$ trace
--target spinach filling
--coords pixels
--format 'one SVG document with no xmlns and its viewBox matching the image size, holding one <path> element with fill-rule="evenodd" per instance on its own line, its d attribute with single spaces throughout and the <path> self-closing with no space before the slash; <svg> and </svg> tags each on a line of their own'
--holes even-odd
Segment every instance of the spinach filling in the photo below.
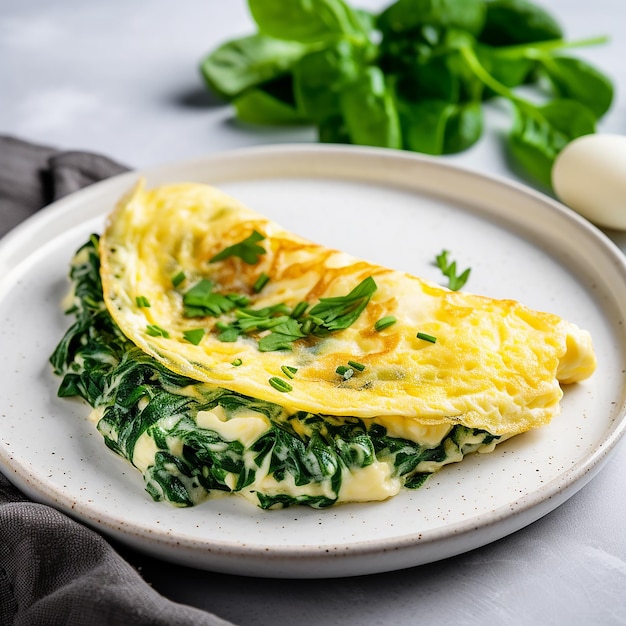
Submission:
<svg viewBox="0 0 626 626">
<path fill-rule="evenodd" d="M 151 455 L 148 465 L 137 468 L 143 473 L 147 492 L 157 501 L 164 500 L 179 506 L 192 506 L 220 492 L 246 492 L 261 508 L 268 509 L 302 504 L 317 508 L 327 507 L 337 502 L 346 476 L 377 462 L 389 463 L 392 475 L 408 488 L 419 488 L 433 471 L 422 471 L 420 464 L 437 468 L 498 439 L 485 431 L 456 425 L 438 445 L 430 448 L 406 439 L 388 436 L 386 429 L 373 421 L 352 417 L 332 417 L 302 411 L 290 414 L 280 406 L 193 380 L 170 371 L 138 348 L 124 336 L 109 314 L 103 301 L 97 235 L 93 236 L 76 254 L 69 273 L 75 289 L 73 304 L 68 311 L 75 319 L 50 358 L 55 373 L 63 378 L 58 390 L 59 397 L 82 397 L 100 416 L 97 427 L 109 448 L 136 466 L 135 453 L 139 440 L 149 436 Z M 213 411 L 218 406 L 230 420 L 243 410 L 254 411 L 267 419 L 267 428 L 252 443 L 225 439 L 215 430 L 201 427 L 196 419 L 200 411 Z M 267 489 L 257 487 L 265 477 L 272 478 Z"/>
</svg>

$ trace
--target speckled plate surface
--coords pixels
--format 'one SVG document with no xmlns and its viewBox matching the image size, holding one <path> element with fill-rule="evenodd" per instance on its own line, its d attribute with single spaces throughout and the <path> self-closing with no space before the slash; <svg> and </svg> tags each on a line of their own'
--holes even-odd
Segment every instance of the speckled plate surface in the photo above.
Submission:
<svg viewBox="0 0 626 626">
<path fill-rule="evenodd" d="M 0 467 L 5 474 L 35 500 L 48 503 L 106 534 L 153 555 L 187 565 L 230 573 L 278 577 L 333 577 L 382 572 L 430 562 L 473 549 L 518 530 L 555 508 L 578 490 L 599 470 L 625 429 L 626 311 L 626 265 L 622 253 L 592 226 L 551 199 L 527 189 L 450 166 L 441 161 L 393 151 L 331 146 L 279 146 L 237 151 L 125 175 L 100 183 L 58 202 L 24 223 L 0 242 L 0 381 Z M 472 273 L 465 290 L 492 296 L 517 299 L 532 307 L 556 313 L 591 331 L 600 366 L 590 381 L 566 389 L 560 416 L 546 427 L 501 444 L 492 455 L 474 455 L 432 477 L 423 488 L 382 503 L 350 505 L 319 511 L 302 508 L 265 512 L 236 497 L 220 498 L 187 510 L 151 501 L 137 472 L 107 449 L 87 416 L 88 408 L 79 402 L 58 399 L 48 358 L 70 321 L 61 311 L 69 259 L 91 232 L 101 231 L 104 216 L 141 173 L 150 185 L 180 181 L 208 181 L 305 237 L 440 282 L 442 277 L 431 261 L 444 248 Z"/>
</svg>

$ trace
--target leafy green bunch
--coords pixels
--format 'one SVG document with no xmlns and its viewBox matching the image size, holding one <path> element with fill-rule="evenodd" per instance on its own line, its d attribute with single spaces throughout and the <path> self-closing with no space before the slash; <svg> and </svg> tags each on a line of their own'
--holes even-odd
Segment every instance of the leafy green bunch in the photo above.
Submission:
<svg viewBox="0 0 626 626">
<path fill-rule="evenodd" d="M 315 124 L 320 141 L 388 147 L 436 155 L 456 153 L 472 146 L 483 133 L 485 101 L 498 97 L 509 101 L 513 120 L 508 139 L 509 150 L 524 171 L 539 182 L 549 187 L 552 162 L 565 145 L 576 137 L 595 132 L 596 122 L 608 111 L 613 97 L 613 86 L 608 77 L 587 62 L 563 54 L 568 48 L 605 42 L 603 37 L 571 42 L 565 40 L 561 26 L 551 14 L 529 0 L 398 0 L 377 14 L 354 8 L 344 0 L 247 0 L 258 29 L 256 33 L 223 43 L 201 62 L 201 71 L 210 89 L 233 104 L 240 121 L 257 124 Z"/>
</svg>

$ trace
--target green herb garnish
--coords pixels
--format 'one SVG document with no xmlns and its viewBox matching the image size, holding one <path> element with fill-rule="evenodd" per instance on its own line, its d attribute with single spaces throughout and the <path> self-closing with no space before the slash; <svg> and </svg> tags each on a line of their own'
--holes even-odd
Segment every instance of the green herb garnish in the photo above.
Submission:
<svg viewBox="0 0 626 626">
<path fill-rule="evenodd" d="M 343 365 L 341 365 L 336 368 L 336 373 L 344 379 L 347 380 L 351 378 L 354 374 L 354 370 L 350 367 Z"/>
<path fill-rule="evenodd" d="M 212 283 L 206 280 L 201 282 L 184 295 L 185 316 L 216 315 L 230 312 L 235 317 L 229 321 L 221 319 L 216 323 L 219 341 L 233 342 L 243 335 L 252 335 L 269 331 L 258 339 L 258 349 L 263 352 L 282 350 L 291 350 L 294 341 L 311 336 L 322 336 L 328 333 L 347 328 L 358 318 L 376 289 L 376 285 L 372 277 L 365 279 L 346 296 L 323 298 L 305 315 L 309 303 L 301 302 L 292 310 L 284 303 L 258 309 L 248 307 L 246 298 L 238 301 L 236 296 L 230 294 L 223 296 L 212 291 L 213 287 Z"/>
<path fill-rule="evenodd" d="M 437 340 L 435 336 L 426 333 L 418 332 L 416 336 L 419 339 L 432 343 L 436 343 Z"/>
<path fill-rule="evenodd" d="M 203 278 L 183 295 L 184 315 L 187 317 L 202 317 L 207 315 L 217 317 L 232 310 L 238 306 L 238 296 L 233 296 L 220 294 L 213 291 L 213 282 Z"/>
<path fill-rule="evenodd" d="M 442 252 L 435 257 L 436 264 L 442 272 L 448 279 L 448 288 L 454 291 L 458 290 L 464 286 L 470 276 L 471 268 L 467 268 L 459 275 L 457 276 L 456 261 L 449 262 L 448 257 L 449 251 L 443 249 Z"/>
<path fill-rule="evenodd" d="M 310 310 L 309 316 L 315 319 L 315 324 L 328 331 L 333 331 L 346 329 L 356 321 L 369 302 L 371 297 L 378 287 L 371 276 L 365 279 L 348 294 L 344 296 L 321 298 L 318 304 Z"/>
<path fill-rule="evenodd" d="M 242 365 L 243 363 L 242 359 L 238 358 L 237 358 L 231 362 L 231 365 L 235 366 L 233 367 L 238 367 Z"/>
<path fill-rule="evenodd" d="M 271 377 L 268 381 L 271 386 L 278 391 L 284 393 L 292 391 L 293 387 L 289 383 L 282 379 L 278 377 Z"/>
<path fill-rule="evenodd" d="M 259 241 L 265 240 L 265 236 L 254 230 L 252 234 L 242 241 L 226 248 L 214 256 L 210 260 L 211 263 L 221 261 L 233 256 L 241 258 L 246 263 L 252 265 L 256 264 L 259 260 L 259 256 L 266 253 L 265 249 L 261 246 L 257 245 Z"/>
<path fill-rule="evenodd" d="M 184 272 L 181 270 L 171 278 L 172 286 L 177 287 L 184 281 L 186 276 Z"/>
<path fill-rule="evenodd" d="M 263 289 L 270 279 L 268 275 L 263 272 L 257 279 L 253 285 L 253 289 L 255 293 L 259 293 Z"/>
<path fill-rule="evenodd" d="M 149 301 L 148 300 L 145 296 L 137 296 L 136 299 L 136 305 L 140 308 L 148 308 L 151 306 Z"/>
<path fill-rule="evenodd" d="M 362 363 L 351 360 L 348 360 L 348 365 L 354 369 L 360 372 L 364 371 L 366 366 Z"/>
<path fill-rule="evenodd" d="M 282 371 L 288 378 L 293 379 L 298 370 L 294 367 L 292 366 L 284 365 L 280 367 Z"/>
<path fill-rule="evenodd" d="M 285 318 L 281 322 L 272 328 L 272 332 L 259 340 L 258 345 L 260 352 L 266 352 L 280 350 L 291 350 L 293 341 L 305 337 L 304 333 L 300 330 L 300 326 L 297 321 L 291 318 Z"/>
<path fill-rule="evenodd" d="M 385 316 L 377 321 L 374 326 L 374 329 L 379 332 L 395 324 L 398 320 L 393 316 Z"/>
<path fill-rule="evenodd" d="M 199 345 L 206 332 L 204 328 L 199 328 L 183 331 L 183 336 L 186 340 L 194 345 Z"/>
<path fill-rule="evenodd" d="M 148 324 L 146 327 L 146 331 L 148 335 L 157 337 L 160 336 L 165 338 L 169 338 L 169 332 L 157 325 L 153 324 Z"/>
<path fill-rule="evenodd" d="M 306 301 L 301 301 L 296 305 L 291 313 L 291 317 L 295 319 L 302 317 L 309 305 Z"/>
</svg>

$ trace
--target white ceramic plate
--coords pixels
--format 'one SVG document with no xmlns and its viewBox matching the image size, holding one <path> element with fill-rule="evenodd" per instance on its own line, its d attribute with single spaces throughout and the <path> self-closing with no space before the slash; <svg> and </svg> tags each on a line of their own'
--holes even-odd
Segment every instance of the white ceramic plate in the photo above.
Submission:
<svg viewBox="0 0 626 626">
<path fill-rule="evenodd" d="M 71 320 L 61 313 L 60 301 L 67 288 L 66 275 L 71 254 L 93 232 L 101 231 L 104 215 L 139 176 L 133 172 L 95 185 L 49 207 L 13 231 L 0 244 L 0 378 L 3 390 L 0 396 L 0 464 L 3 472 L 32 498 L 49 504 L 138 549 L 183 564 L 230 573 L 278 577 L 333 577 L 381 572 L 426 563 L 473 549 L 520 529 L 558 506 L 586 483 L 601 466 L 625 429 L 625 370 L 626 266 L 623 255 L 604 235 L 564 207 L 536 192 L 411 154 L 385 150 L 323 146 L 284 146 L 232 152 L 142 172 L 150 185 L 186 180 L 213 183 L 301 235 L 378 262 L 441 282 L 442 277 L 431 261 L 445 247 L 463 268 L 473 268 L 466 290 L 497 297 L 515 298 L 533 307 L 556 313 L 591 331 L 600 366 L 590 381 L 565 389 L 562 414 L 547 427 L 504 442 L 491 455 L 474 455 L 432 477 L 423 488 L 382 503 L 347 505 L 320 511 L 300 508 L 264 512 L 238 497 L 220 498 L 186 510 L 151 501 L 137 472 L 107 449 L 93 425 L 86 420 L 87 406 L 55 397 L 58 383 L 46 361 Z"/>
</svg>

